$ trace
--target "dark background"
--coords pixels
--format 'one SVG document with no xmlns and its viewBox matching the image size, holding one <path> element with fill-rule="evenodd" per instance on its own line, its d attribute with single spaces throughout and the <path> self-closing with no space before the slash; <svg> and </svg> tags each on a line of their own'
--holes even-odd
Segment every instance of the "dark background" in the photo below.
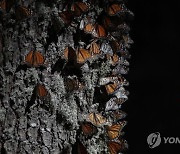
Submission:
<svg viewBox="0 0 180 154">
<path fill-rule="evenodd" d="M 180 70 L 180 35 L 179 30 L 180 26 L 177 24 L 180 20 L 179 13 L 180 15 L 180 4 L 179 0 L 163 1 L 165 0 L 128 0 L 128 7 L 134 12 L 135 16 L 134 20 L 131 24 L 131 33 L 132 38 L 135 42 L 130 50 L 131 56 L 130 64 L 131 64 L 129 73 L 127 77 L 130 83 L 128 89 L 130 92 L 129 100 L 124 104 L 123 108 L 128 114 L 127 120 L 128 124 L 125 130 L 126 134 L 125 137 L 128 141 L 129 145 L 129 149 L 128 154 L 161 154 L 159 153 L 167 154 L 171 153 L 172 154 L 180 153 L 180 144 L 163 144 L 153 149 L 149 148 L 146 140 L 148 135 L 154 132 L 160 132 L 162 137 L 180 137 L 180 78 L 179 74 Z"/>
</svg>

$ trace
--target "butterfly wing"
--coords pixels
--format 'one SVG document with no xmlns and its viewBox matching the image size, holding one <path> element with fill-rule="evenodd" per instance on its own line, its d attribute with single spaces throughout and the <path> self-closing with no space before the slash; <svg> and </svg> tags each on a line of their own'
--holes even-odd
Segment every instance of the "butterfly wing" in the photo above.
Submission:
<svg viewBox="0 0 180 154">
<path fill-rule="evenodd" d="M 6 0 L 2 0 L 0 3 L 0 9 L 5 10 L 6 10 Z"/>
<path fill-rule="evenodd" d="M 113 93 L 117 90 L 118 86 L 118 84 L 114 83 L 106 85 L 105 86 L 106 90 L 108 94 L 112 94 Z"/>
<path fill-rule="evenodd" d="M 77 52 L 77 63 L 80 63 L 81 64 L 85 62 L 90 58 L 91 58 L 91 55 L 88 50 L 82 48 L 78 48 L 76 54 Z"/>
<path fill-rule="evenodd" d="M 122 9 L 121 5 L 117 4 L 112 4 L 112 5 L 108 7 L 107 11 L 108 15 L 113 16 L 117 15 L 118 13 L 122 11 Z"/>
<path fill-rule="evenodd" d="M 89 136 L 95 133 L 97 130 L 95 126 L 88 122 L 85 122 L 81 124 L 81 128 L 84 135 Z"/>
<path fill-rule="evenodd" d="M 90 23 L 88 24 L 84 27 L 84 31 L 87 33 L 88 33 L 92 34 L 94 30 L 94 28 L 93 24 Z"/>
<path fill-rule="evenodd" d="M 111 126 L 107 126 L 107 131 L 108 137 L 112 140 L 118 137 L 120 136 L 118 135 L 120 135 L 122 130 L 126 124 L 125 120 L 124 122 L 114 124 Z"/>
<path fill-rule="evenodd" d="M 36 51 L 34 52 L 33 53 L 33 61 L 32 65 L 35 67 L 37 67 L 41 65 L 43 65 L 45 60 L 43 56 L 40 52 Z"/>
<path fill-rule="evenodd" d="M 105 118 L 99 114 L 94 113 L 90 113 L 88 119 L 89 117 L 90 122 L 95 125 L 97 126 L 105 123 L 106 122 L 106 118 Z"/>
<path fill-rule="evenodd" d="M 33 64 L 33 57 L 34 51 L 30 51 L 25 57 L 25 61 L 28 65 L 32 66 Z"/>
<path fill-rule="evenodd" d="M 69 62 L 74 64 L 76 60 L 77 54 L 76 56 L 76 51 L 71 47 L 66 47 L 64 51 L 64 58 Z"/>
<path fill-rule="evenodd" d="M 107 36 L 106 32 L 103 26 L 102 26 L 98 24 L 96 24 L 95 27 L 95 32 L 97 32 L 93 34 L 93 36 L 99 38 L 103 38 Z"/>
<path fill-rule="evenodd" d="M 70 12 L 68 11 L 64 11 L 59 14 L 59 15 L 65 24 L 69 25 L 72 21 L 73 19 L 73 14 Z"/>
<path fill-rule="evenodd" d="M 117 153 L 121 152 L 125 151 L 128 147 L 127 142 L 125 140 L 121 139 L 119 139 L 119 142 L 111 141 L 107 142 L 108 149 L 110 154 L 119 154 Z"/>
<path fill-rule="evenodd" d="M 38 84 L 37 87 L 37 95 L 41 98 L 46 97 L 48 93 L 48 92 L 45 87 L 44 85 L 40 84 Z"/>
<path fill-rule="evenodd" d="M 101 52 L 100 49 L 99 45 L 95 42 L 92 42 L 90 46 L 90 53 L 92 56 L 95 55 L 99 54 Z"/>
<path fill-rule="evenodd" d="M 83 2 L 76 2 L 74 3 L 73 3 L 71 7 L 71 11 L 76 15 L 74 16 L 80 16 L 80 15 L 88 10 L 88 6 Z"/>
<path fill-rule="evenodd" d="M 20 20 L 24 19 L 31 15 L 31 11 L 27 8 L 23 6 L 17 6 L 17 8 L 15 10 L 15 14 L 17 19 Z"/>
</svg>

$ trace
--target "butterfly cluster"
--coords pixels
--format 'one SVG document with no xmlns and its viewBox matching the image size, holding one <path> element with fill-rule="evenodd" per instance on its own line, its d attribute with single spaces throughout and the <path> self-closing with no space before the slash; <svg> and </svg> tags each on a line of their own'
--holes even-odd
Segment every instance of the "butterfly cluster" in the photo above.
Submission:
<svg viewBox="0 0 180 154">
<path fill-rule="evenodd" d="M 128 146 L 126 141 L 123 137 L 123 129 L 127 123 L 124 119 L 127 115 L 122 110 L 123 103 L 128 100 L 128 92 L 124 87 L 130 85 L 124 76 L 128 73 L 129 60 L 130 56 L 128 50 L 133 42 L 129 36 L 129 20 L 132 18 L 133 14 L 126 6 L 125 0 L 60 0 L 62 1 L 54 0 L 50 2 L 45 0 L 41 0 L 35 3 L 37 7 L 28 6 L 22 3 L 18 3 L 14 0 L 2 0 L 0 3 L 0 19 L 5 19 L 7 14 L 10 13 L 17 23 L 24 22 L 30 18 L 38 21 L 46 19 L 38 17 L 37 13 L 40 9 L 40 3 L 49 8 L 46 18 L 50 17 L 49 24 L 47 36 L 43 41 L 40 39 L 36 41 L 41 43 L 45 52 L 40 51 L 34 48 L 23 55 L 23 61 L 20 66 L 16 71 L 17 72 L 25 68 L 32 68 L 38 72 L 39 82 L 36 82 L 32 94 L 31 99 L 26 106 L 26 113 L 29 113 L 36 100 L 40 100 L 40 103 L 44 102 L 45 109 L 49 111 L 56 116 L 56 121 L 60 124 L 65 121 L 63 126 L 69 130 L 74 129 L 71 124 L 64 120 L 65 118 L 60 114 L 60 110 L 56 112 L 49 110 L 50 106 L 46 106 L 47 102 L 51 104 L 51 99 L 55 100 L 56 96 L 60 96 L 64 95 L 57 104 L 67 102 L 63 107 L 70 106 L 69 102 L 74 101 L 77 107 L 77 118 L 78 123 L 76 135 L 76 141 L 70 153 L 83 154 L 90 153 L 102 153 L 117 154 L 126 150 Z M 53 90 L 51 85 L 44 84 L 42 78 L 46 78 L 45 75 L 48 77 L 58 77 L 63 78 L 61 91 Z M 69 153 L 68 148 L 63 148 L 62 153 Z M 49 84 L 53 82 L 48 80 Z M 105 146 L 102 148 L 102 142 Z M 65 93 L 61 94 L 64 89 Z M 93 151 L 92 149 L 99 149 Z M 52 9 L 54 6 L 56 9 Z M 56 84 L 58 79 L 56 78 Z"/>
</svg>

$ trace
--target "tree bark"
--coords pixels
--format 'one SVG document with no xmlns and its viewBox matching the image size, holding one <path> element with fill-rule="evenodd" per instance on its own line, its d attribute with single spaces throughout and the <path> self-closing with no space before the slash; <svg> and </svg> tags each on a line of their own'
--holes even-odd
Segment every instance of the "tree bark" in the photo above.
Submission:
<svg viewBox="0 0 180 154">
<path fill-rule="evenodd" d="M 5 0 L 6 4 L 5 10 L 1 4 L 0 13 L 0 111 L 0 153 L 5 154 L 42 154 L 57 154 L 84 153 L 77 150 L 77 143 L 81 142 L 86 148 L 89 154 L 108 153 L 106 129 L 105 125 L 116 122 L 113 119 L 109 118 L 107 113 L 104 111 L 106 103 L 111 97 L 115 97 L 115 95 L 109 95 L 103 91 L 99 82 L 101 78 L 109 76 L 112 72 L 112 65 L 106 57 L 106 53 L 111 51 L 101 50 L 101 56 L 93 57 L 93 56 L 81 65 L 77 64 L 71 65 L 69 61 L 65 58 L 64 51 L 67 45 L 75 49 L 78 47 L 86 48 L 91 39 L 98 39 L 101 44 L 106 43 L 111 48 L 108 38 L 95 38 L 91 35 L 83 32 L 79 27 L 81 22 L 87 23 L 87 16 L 91 17 L 92 23 L 102 18 L 105 11 L 105 6 L 109 6 L 109 3 L 125 3 L 121 1 L 110 2 L 105 0 L 91 1 L 81 1 L 88 3 L 89 11 L 81 13 L 78 17 L 73 15 L 73 22 L 67 24 L 59 14 L 73 4 L 75 1 L 57 0 L 50 1 L 42 0 L 38 1 L 32 0 L 28 1 L 22 0 L 12 1 L 8 2 Z M 81 122 L 87 121 L 88 114 L 93 112 L 98 113 L 110 120 L 107 123 L 97 127 L 98 132 L 90 137 L 83 136 L 81 128 Z M 120 52 L 120 57 L 125 59 L 129 57 L 127 49 L 131 43 L 128 33 L 128 25 L 116 31 L 129 37 L 123 42 L 124 50 Z M 31 64 L 25 59 L 30 51 L 37 51 L 41 53 L 46 61 L 41 65 L 35 66 L 36 56 Z M 133 14 L 127 9 L 125 15 L 120 13 L 117 18 L 123 20 L 123 24 Z M 38 91 L 38 84 L 43 85 L 47 91 L 47 95 L 41 97 L 41 92 Z M 118 64 L 121 69 L 117 71 L 122 75 L 127 73 L 126 67 L 122 64 Z M 19 6 L 23 6 L 26 11 L 18 10 Z M 72 88 L 68 82 L 74 82 Z M 78 85 L 82 83 L 82 89 Z"/>
</svg>

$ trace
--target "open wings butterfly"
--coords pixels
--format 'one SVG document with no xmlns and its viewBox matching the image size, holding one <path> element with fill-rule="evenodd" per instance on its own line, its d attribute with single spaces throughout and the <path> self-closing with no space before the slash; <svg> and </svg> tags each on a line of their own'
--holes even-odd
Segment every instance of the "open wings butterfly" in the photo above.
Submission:
<svg viewBox="0 0 180 154">
<path fill-rule="evenodd" d="M 43 65 L 45 61 L 45 59 L 43 55 L 38 51 L 30 51 L 25 57 L 25 63 L 28 65 L 32 67 L 38 67 Z"/>
<path fill-rule="evenodd" d="M 77 63 L 82 64 L 86 62 L 90 57 L 91 59 L 91 55 L 88 50 L 82 48 L 78 48 L 76 51 L 71 47 L 66 47 L 66 49 L 64 51 L 64 56 L 66 60 L 71 62 L 75 64 Z"/>
</svg>

